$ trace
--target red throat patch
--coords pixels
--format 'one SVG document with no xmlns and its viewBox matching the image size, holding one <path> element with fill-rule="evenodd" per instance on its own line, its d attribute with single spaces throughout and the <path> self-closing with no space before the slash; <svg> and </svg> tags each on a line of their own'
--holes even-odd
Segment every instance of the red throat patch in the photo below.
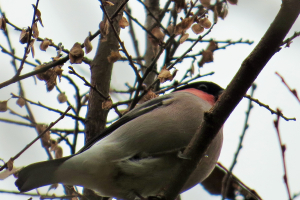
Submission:
<svg viewBox="0 0 300 200">
<path fill-rule="evenodd" d="M 184 92 L 188 92 L 193 94 L 206 101 L 212 105 L 216 104 L 215 103 L 215 97 L 212 95 L 200 90 L 193 88 L 190 88 L 182 90 L 183 93 Z M 182 91 L 177 91 L 180 92 Z"/>
</svg>

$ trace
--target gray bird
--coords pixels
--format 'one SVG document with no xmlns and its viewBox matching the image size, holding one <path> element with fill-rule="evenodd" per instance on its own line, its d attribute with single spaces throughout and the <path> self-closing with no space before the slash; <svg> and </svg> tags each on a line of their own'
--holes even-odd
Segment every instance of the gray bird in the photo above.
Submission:
<svg viewBox="0 0 300 200">
<path fill-rule="evenodd" d="M 61 183 L 69 185 L 79 185 L 93 190 L 103 196 L 113 197 L 122 199 L 131 200 L 140 197 L 156 196 L 168 185 L 172 176 L 179 166 L 181 158 L 178 157 L 178 153 L 184 149 L 188 144 L 203 120 L 204 112 L 209 110 L 214 104 L 224 89 L 212 82 L 196 82 L 177 89 L 173 92 L 148 101 L 138 106 L 126 114 L 113 124 L 106 129 L 98 136 L 88 143 L 77 154 L 58 159 L 36 163 L 30 165 L 22 169 L 19 173 L 16 185 L 21 192 L 25 192 L 41 186 L 57 183 Z M 213 170 L 217 162 L 222 147 L 223 133 L 222 128 L 210 145 L 205 155 L 199 163 L 196 169 L 191 175 L 180 192 L 182 192 L 194 186 L 205 179 Z"/>
</svg>

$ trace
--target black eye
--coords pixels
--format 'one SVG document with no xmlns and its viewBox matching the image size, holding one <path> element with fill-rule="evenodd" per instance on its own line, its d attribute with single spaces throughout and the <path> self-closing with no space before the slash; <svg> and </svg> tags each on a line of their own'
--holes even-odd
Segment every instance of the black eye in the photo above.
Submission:
<svg viewBox="0 0 300 200">
<path fill-rule="evenodd" d="M 202 84 L 198 86 L 198 89 L 203 91 L 207 91 L 208 89 L 208 87 L 206 85 Z"/>
</svg>

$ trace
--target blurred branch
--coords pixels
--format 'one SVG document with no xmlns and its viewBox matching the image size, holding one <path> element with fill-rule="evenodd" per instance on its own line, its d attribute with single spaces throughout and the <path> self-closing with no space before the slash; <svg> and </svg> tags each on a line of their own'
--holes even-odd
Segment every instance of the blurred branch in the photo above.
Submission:
<svg viewBox="0 0 300 200">
<path fill-rule="evenodd" d="M 11 165 L 14 160 L 15 160 L 21 155 L 33 144 L 39 139 L 46 133 L 61 120 L 62 120 L 67 113 L 71 108 L 72 107 L 68 107 L 66 111 L 54 122 L 51 122 L 49 126 L 40 134 L 31 142 L 17 154 L 14 157 L 10 158 L 10 160 L 4 164 L 4 165 L 0 167 L 0 171 L 1 171 L 5 168 L 7 168 L 7 163 L 10 162 L 11 162 Z"/>
<path fill-rule="evenodd" d="M 110 98 L 109 96 L 107 97 L 102 94 L 101 91 L 100 91 L 95 87 L 97 86 L 92 86 L 84 77 L 79 75 L 74 69 L 72 66 L 67 67 L 70 69 L 69 73 L 72 74 L 76 75 L 77 77 L 84 81 L 85 85 L 91 88 L 97 92 L 100 96 L 106 100 Z"/>
<path fill-rule="evenodd" d="M 229 170 L 222 180 L 222 200 L 224 200 L 226 197 L 228 192 L 229 186 L 229 181 L 232 175 L 232 172 L 237 162 L 237 158 L 241 149 L 242 149 L 242 145 L 245 134 L 249 126 L 248 122 L 251 110 L 252 110 L 253 106 L 252 102 L 253 101 L 249 100 L 248 108 L 246 112 L 246 116 L 244 126 L 240 139 L 236 153 L 235 153 L 233 161 Z M 257 87 L 255 83 L 253 83 L 251 89 L 251 91 L 250 96 L 253 97 L 255 89 Z"/>
<path fill-rule="evenodd" d="M 72 105 L 68 99 L 67 98 L 67 102 L 66 100 L 68 106 L 71 106 L 71 108 L 74 114 L 75 112 L 76 114 L 76 111 L 74 107 Z M 57 85 L 55 86 L 58 92 L 61 93 L 62 93 L 62 91 Z M 68 78 L 70 77 L 63 75 L 61 76 L 65 78 L 65 77 L 69 77 L 67 78 L 66 79 L 70 80 Z M 73 81 L 71 78 L 70 79 Z"/>
<path fill-rule="evenodd" d="M 286 186 L 287 191 L 289 199 L 290 200 L 292 200 L 291 192 L 290 191 L 288 182 L 287 171 L 286 163 L 285 158 L 285 153 L 286 147 L 282 142 L 279 129 L 279 121 L 280 117 L 278 115 L 276 120 L 274 120 L 274 126 L 276 130 L 280 146 L 282 157 L 283 166 L 284 170 L 284 177 L 283 175 L 284 182 Z M 277 108 L 277 112 L 279 113 L 282 111 Z"/>
<path fill-rule="evenodd" d="M 288 38 L 282 42 L 281 46 L 286 45 L 286 47 L 290 47 L 290 45 L 292 42 L 292 40 L 299 36 L 300 36 L 300 30 L 299 32 L 295 32 L 293 36 L 289 38 Z"/>
<path fill-rule="evenodd" d="M 204 42 L 208 42 L 213 41 L 217 43 L 217 44 L 220 43 L 227 43 L 227 44 L 220 47 L 215 48 L 217 49 L 212 50 L 212 52 L 222 49 L 226 49 L 229 46 L 237 44 L 248 44 L 250 45 L 254 42 L 252 41 L 246 40 L 244 41 L 241 39 L 237 41 L 233 41 L 233 43 L 230 39 L 228 42 L 223 41 L 207 40 Z M 201 51 L 195 54 L 192 54 L 184 56 L 183 59 L 188 58 L 194 58 L 198 56 L 202 55 L 202 49 Z M 179 57 L 172 57 L 172 59 L 170 60 L 179 59 Z M 192 39 L 188 39 L 185 41 L 197 41 L 193 39 Z M 202 40 L 198 42 L 203 42 L 203 40 Z"/>
<path fill-rule="evenodd" d="M 276 114 L 281 117 L 287 121 L 291 120 L 296 121 L 296 118 L 288 118 L 281 113 L 281 112 L 279 113 L 276 111 L 270 108 L 269 105 L 267 105 L 261 102 L 257 99 L 253 98 L 249 95 L 245 95 L 244 98 L 246 98 L 256 103 L 260 106 L 265 108 L 271 112 L 271 114 Z"/>
<path fill-rule="evenodd" d="M 136 36 L 132 22 L 131 18 L 129 21 L 129 32 L 132 39 L 134 49 L 135 49 L 136 54 L 137 58 L 141 58 L 140 52 L 139 49 L 138 41 L 136 37 Z M 129 6 L 127 5 L 129 4 L 126 4 L 126 8 L 129 14 L 131 15 L 131 10 Z M 137 60 L 138 63 L 141 64 L 142 64 L 141 60 Z"/>
<path fill-rule="evenodd" d="M 165 5 L 163 10 L 159 12 L 161 13 L 159 14 L 158 18 L 159 22 L 161 22 L 165 15 L 168 10 L 169 7 L 171 3 L 171 0 L 168 0 Z M 149 29 L 149 31 L 152 31 L 152 29 L 160 24 L 161 23 L 154 23 Z"/>
<path fill-rule="evenodd" d="M 2 122 L 6 122 L 7 123 L 19 125 L 23 126 L 34 127 L 35 129 L 36 124 L 31 123 L 29 124 L 24 122 L 16 121 L 8 119 L 0 118 L 1 123 Z"/>
<path fill-rule="evenodd" d="M 160 40 L 149 30 L 145 27 L 135 18 L 130 15 L 130 13 L 125 10 L 124 9 L 125 14 L 132 20 L 137 24 L 150 36 L 154 39 L 155 39 L 157 43 L 161 46 L 162 45 L 164 45 L 164 42 Z"/>
<path fill-rule="evenodd" d="M 262 199 L 254 190 L 250 188 L 240 180 L 233 174 L 231 175 L 228 189 L 229 188 L 228 192 L 226 196 L 227 199 L 237 199 L 236 196 L 238 192 L 239 196 L 245 197 L 241 199 L 248 200 L 262 200 Z M 219 164 L 218 162 L 216 166 L 212 172 L 201 184 L 210 194 L 215 195 L 222 195 L 222 181 L 227 174 L 228 174 L 228 170 L 220 163 Z"/>
<path fill-rule="evenodd" d="M 151 17 L 155 20 L 157 25 L 161 27 L 163 29 L 164 33 L 169 35 L 168 31 L 167 31 L 161 23 L 159 19 L 157 19 L 157 18 L 148 7 L 149 6 L 145 5 L 145 3 L 141 0 L 136 0 L 139 2 L 143 5 Z"/>
<path fill-rule="evenodd" d="M 286 82 L 282 76 L 277 72 L 274 73 L 279 76 L 281 79 L 283 83 L 289 90 L 296 98 L 300 104 L 300 100 L 297 94 L 297 91 L 295 89 L 291 89 Z"/>
<path fill-rule="evenodd" d="M 80 197 L 75 195 L 60 196 L 54 197 L 56 196 L 50 196 L 41 194 L 33 193 L 21 193 L 18 191 L 1 190 L 0 189 L 0 193 L 10 194 L 17 195 L 29 196 L 34 197 L 40 197 L 40 199 L 62 199 L 60 200 L 67 199 L 71 199 L 75 197 Z"/>
<path fill-rule="evenodd" d="M 13 124 L 24 126 L 31 127 L 31 128 L 35 128 L 38 123 L 31 123 L 31 124 L 23 122 L 11 120 L 9 119 L 0 118 L 0 121 L 3 122 Z M 50 129 L 51 132 L 60 132 L 73 133 L 74 131 L 74 129 Z M 84 133 L 84 130 L 79 130 L 79 133 Z"/>
<path fill-rule="evenodd" d="M 51 111 L 56 112 L 60 114 L 62 114 L 66 112 L 61 111 L 57 109 L 52 108 L 42 104 L 39 102 L 37 103 L 27 99 L 27 98 L 16 95 L 12 93 L 11 92 L 12 98 L 21 98 L 25 100 L 25 101 L 30 103 L 31 104 L 47 109 Z M 66 116 L 71 117 L 71 118 L 80 120 L 83 124 L 85 120 L 86 119 L 79 117 L 75 116 L 71 114 L 65 113 Z M 72 107 L 70 106 L 69 106 L 70 108 Z"/>
<path fill-rule="evenodd" d="M 22 58 L 15 56 L 14 51 L 12 48 L 13 52 L 11 52 L 6 49 L 1 45 L 0 46 L 1 50 L 2 49 L 1 51 L 5 54 L 9 55 L 10 56 L 14 59 L 13 61 L 13 65 L 17 64 L 15 62 L 15 60 L 17 60 L 21 61 L 22 59 Z M 25 60 L 25 63 L 32 66 L 36 67 L 38 65 Z"/>
</svg>

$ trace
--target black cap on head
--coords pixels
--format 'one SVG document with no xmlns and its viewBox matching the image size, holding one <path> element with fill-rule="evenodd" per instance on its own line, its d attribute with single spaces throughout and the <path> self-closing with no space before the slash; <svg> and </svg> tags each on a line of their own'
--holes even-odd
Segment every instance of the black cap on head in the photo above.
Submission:
<svg viewBox="0 0 300 200">
<path fill-rule="evenodd" d="M 178 91 L 190 88 L 194 88 L 205 92 L 214 96 L 215 98 L 215 100 L 217 100 L 219 96 L 224 90 L 223 88 L 216 84 L 212 82 L 202 81 L 197 82 L 191 83 L 175 89 L 174 91 Z"/>
</svg>

